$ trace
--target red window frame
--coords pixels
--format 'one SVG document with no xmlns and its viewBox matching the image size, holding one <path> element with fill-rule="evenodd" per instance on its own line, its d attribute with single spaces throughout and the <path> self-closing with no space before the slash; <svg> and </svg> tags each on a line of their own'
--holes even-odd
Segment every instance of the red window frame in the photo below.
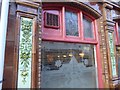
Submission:
<svg viewBox="0 0 120 90">
<path fill-rule="evenodd" d="M 42 18 L 43 16 L 42 20 L 43 24 L 42 22 L 42 38 L 47 39 L 47 38 L 52 39 L 54 39 L 54 37 L 59 38 L 62 36 L 62 31 L 61 22 L 61 17 L 62 19 L 61 15 L 62 17 L 61 12 L 61 7 L 59 6 L 57 7 L 52 4 L 53 5 L 48 6 L 48 4 L 46 7 L 46 3 L 44 6 L 43 4 Z M 55 26 L 50 27 L 52 26 L 48 27 L 45 25 L 45 18 L 46 20 L 45 15 L 46 12 L 58 15 L 59 20 L 58 18 L 59 23 L 58 21 L 59 25 L 59 27 L 53 27 Z"/>
<path fill-rule="evenodd" d="M 77 9 L 73 7 L 66 5 L 62 3 L 63 4 L 53 4 L 51 3 L 47 4 L 47 3 L 45 4 L 44 2 L 43 7 L 43 11 L 44 13 L 44 8 L 46 11 L 46 6 L 48 10 L 51 9 L 56 9 L 60 11 L 60 26 L 59 30 L 52 30 L 44 28 L 43 24 L 42 27 L 43 25 L 42 30 L 43 30 L 42 33 L 42 40 L 49 41 L 55 41 L 60 42 L 58 41 L 63 42 L 61 41 L 66 42 L 78 43 L 85 44 L 83 43 L 88 44 L 94 44 L 96 47 L 96 55 L 97 63 L 98 79 L 98 87 L 103 88 L 102 73 L 101 74 L 102 70 L 102 65 L 100 57 L 100 48 L 98 35 L 97 28 L 97 23 L 96 19 L 87 13 L 79 9 Z M 79 21 L 78 23 L 80 36 L 79 37 L 73 36 L 66 36 L 65 27 L 65 10 L 66 8 L 71 10 L 75 10 L 73 11 L 80 13 L 78 14 L 79 18 L 78 16 Z M 83 15 L 86 15 L 91 21 L 92 19 L 93 33 L 94 37 L 93 39 L 89 38 L 84 38 L 83 29 Z M 45 14 L 41 14 L 43 15 Z M 44 23 L 44 20 L 43 21 Z"/>
<path fill-rule="evenodd" d="M 118 29 L 118 23 L 120 22 L 116 22 L 115 25 L 114 30 L 115 28 L 115 43 L 116 45 L 120 45 L 120 41 Z"/>
<path fill-rule="evenodd" d="M 96 38 L 96 34 L 95 30 L 96 32 L 95 22 L 95 18 L 82 11 L 79 9 L 77 9 L 73 7 L 71 7 L 67 5 L 57 5 L 57 8 L 56 5 L 52 4 L 47 5 L 47 4 L 42 5 L 44 6 L 43 9 L 43 16 L 44 20 L 43 18 L 44 25 L 41 26 L 43 26 L 42 28 L 43 32 L 42 30 L 43 34 L 42 32 L 42 38 L 45 40 L 55 40 L 59 41 L 74 42 L 89 43 L 96 44 L 97 42 Z M 67 10 L 73 12 L 75 12 L 78 16 L 78 30 L 79 36 L 71 36 L 67 35 L 69 36 L 66 35 L 65 22 L 65 11 Z M 48 9 L 48 11 L 50 10 L 52 11 L 53 9 L 53 12 L 51 13 L 55 14 L 57 13 L 54 13 L 54 10 L 58 10 L 59 12 L 59 26 L 60 26 L 59 28 L 49 27 L 49 28 L 44 26 L 45 25 L 44 18 L 45 20 L 44 16 L 45 18 L 44 14 Z M 85 38 L 84 35 L 83 19 L 83 18 L 83 15 L 87 18 L 92 22 L 93 38 Z"/>
</svg>

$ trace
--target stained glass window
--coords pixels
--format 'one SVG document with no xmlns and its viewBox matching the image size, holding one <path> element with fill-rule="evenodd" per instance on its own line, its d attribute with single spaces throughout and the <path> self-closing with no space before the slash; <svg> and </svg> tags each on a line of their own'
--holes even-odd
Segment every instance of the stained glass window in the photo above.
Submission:
<svg viewBox="0 0 120 90">
<path fill-rule="evenodd" d="M 70 11 L 66 11 L 65 14 L 65 19 L 66 31 L 66 35 L 73 36 L 79 36 L 78 29 L 78 18 L 77 13 L 72 12 Z"/>
<path fill-rule="evenodd" d="M 93 38 L 92 23 L 92 21 L 91 21 L 85 17 L 83 17 L 83 21 L 84 31 L 84 37 L 87 38 Z"/>
</svg>

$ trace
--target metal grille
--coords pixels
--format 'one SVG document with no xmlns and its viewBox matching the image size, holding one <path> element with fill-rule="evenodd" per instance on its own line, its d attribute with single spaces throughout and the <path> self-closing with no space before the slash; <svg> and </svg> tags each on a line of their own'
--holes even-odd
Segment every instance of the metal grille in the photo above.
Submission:
<svg viewBox="0 0 120 90">
<path fill-rule="evenodd" d="M 59 24 L 58 15 L 49 13 L 47 12 L 45 12 L 45 26 L 50 27 L 58 28 L 59 26 Z"/>
</svg>

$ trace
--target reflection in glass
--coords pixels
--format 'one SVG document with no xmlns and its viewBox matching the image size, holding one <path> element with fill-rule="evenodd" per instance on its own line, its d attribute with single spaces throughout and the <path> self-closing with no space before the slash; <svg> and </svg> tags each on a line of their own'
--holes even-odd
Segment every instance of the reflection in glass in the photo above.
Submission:
<svg viewBox="0 0 120 90">
<path fill-rule="evenodd" d="M 87 38 L 93 38 L 92 23 L 92 22 L 85 17 L 83 17 L 83 21 L 84 29 L 84 37 Z"/>
<path fill-rule="evenodd" d="M 95 66 L 94 49 L 94 45 L 84 44 L 65 43 L 59 42 L 51 42 L 45 41 L 43 42 L 42 43 L 42 61 L 41 86 L 43 88 L 95 88 L 96 86 L 96 77 Z"/>
<path fill-rule="evenodd" d="M 78 31 L 78 18 L 76 13 L 68 11 L 65 12 L 65 17 L 66 31 L 66 35 L 75 36 L 79 36 Z"/>
</svg>

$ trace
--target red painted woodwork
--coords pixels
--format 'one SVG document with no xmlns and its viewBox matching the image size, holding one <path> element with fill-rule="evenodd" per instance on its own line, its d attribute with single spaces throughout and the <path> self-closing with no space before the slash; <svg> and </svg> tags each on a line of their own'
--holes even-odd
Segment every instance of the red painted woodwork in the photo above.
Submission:
<svg viewBox="0 0 120 90">
<path fill-rule="evenodd" d="M 44 22 L 42 26 L 43 26 L 42 29 L 42 38 L 45 40 L 51 40 L 66 41 L 79 42 L 83 43 L 81 42 L 85 43 L 83 42 L 88 43 L 86 42 L 93 44 L 91 43 L 96 43 L 96 38 L 95 29 L 95 25 L 94 18 L 90 16 L 86 13 L 81 11 L 78 9 L 72 7 L 66 6 L 62 6 L 54 7 L 54 4 L 53 6 L 45 7 L 43 5 L 43 18 L 44 16 L 43 21 Z M 69 10 L 70 12 L 70 10 L 76 13 L 77 13 L 78 17 L 78 26 L 79 36 L 68 36 L 66 35 L 65 22 L 65 10 Z M 46 27 L 45 26 L 45 19 L 46 19 L 44 15 L 45 12 L 49 12 L 54 14 L 59 15 L 59 25 L 60 23 L 59 27 L 60 26 L 59 28 L 49 27 L 50 28 Z M 83 22 L 82 24 L 83 20 L 82 21 L 83 17 L 83 14 L 89 19 L 92 21 L 93 34 L 93 38 L 85 38 L 83 32 L 84 28 L 83 26 Z"/>
<path fill-rule="evenodd" d="M 42 20 L 44 23 L 42 23 L 42 27 L 43 25 L 42 30 L 42 37 L 45 38 L 50 38 L 54 39 L 54 37 L 61 38 L 62 36 L 62 29 L 61 25 L 62 27 L 61 22 L 61 15 L 62 17 L 61 12 L 61 8 L 56 8 L 50 7 L 52 8 L 44 8 L 43 14 L 42 12 L 43 17 L 45 17 L 45 14 L 46 12 L 58 15 L 59 19 L 58 18 L 59 23 L 58 23 L 60 27 L 55 28 L 57 27 L 46 27 L 45 24 L 45 20 L 46 18 L 43 18 Z M 51 33 L 53 34 L 50 34 Z"/>
<path fill-rule="evenodd" d="M 120 45 L 120 42 L 118 30 L 118 22 L 116 22 L 115 25 L 114 29 L 115 27 L 115 37 L 116 35 L 115 40 L 116 45 Z"/>
<path fill-rule="evenodd" d="M 98 86 L 99 88 L 103 88 L 102 72 L 102 65 L 101 61 L 102 62 L 100 58 L 100 53 L 99 40 L 97 28 L 97 24 L 95 18 L 90 15 L 87 13 L 75 8 L 69 6 L 63 5 L 58 5 L 50 4 L 46 5 L 48 4 L 43 4 L 43 15 L 44 17 L 44 12 L 48 10 L 58 10 L 60 19 L 60 26 L 58 30 L 51 28 L 45 28 L 43 24 L 42 27 L 43 25 L 42 30 L 42 38 L 43 40 L 52 41 L 58 41 L 56 42 L 61 41 L 66 42 L 77 43 L 81 43 L 94 44 L 96 47 L 96 55 L 97 65 L 98 81 Z M 66 36 L 65 21 L 65 9 L 67 8 L 69 10 L 76 12 L 78 15 L 78 24 L 79 36 Z M 95 37 L 91 38 L 84 38 L 83 29 L 84 31 L 83 22 L 83 15 L 84 15 L 89 19 L 92 21 L 93 35 Z M 44 23 L 44 19 L 42 19 L 43 21 Z"/>
<path fill-rule="evenodd" d="M 97 65 L 98 79 L 98 88 L 103 88 L 104 87 L 103 84 L 102 71 L 102 63 L 100 55 L 100 47 L 99 42 L 100 44 L 99 37 L 96 37 L 96 39 L 98 42 L 96 46 L 96 55 Z M 97 23 L 95 19 L 95 24 L 94 29 L 95 27 L 95 33 L 96 35 L 94 36 L 99 36 L 97 31 L 98 29 L 97 30 L 98 26 L 97 28 Z"/>
</svg>

